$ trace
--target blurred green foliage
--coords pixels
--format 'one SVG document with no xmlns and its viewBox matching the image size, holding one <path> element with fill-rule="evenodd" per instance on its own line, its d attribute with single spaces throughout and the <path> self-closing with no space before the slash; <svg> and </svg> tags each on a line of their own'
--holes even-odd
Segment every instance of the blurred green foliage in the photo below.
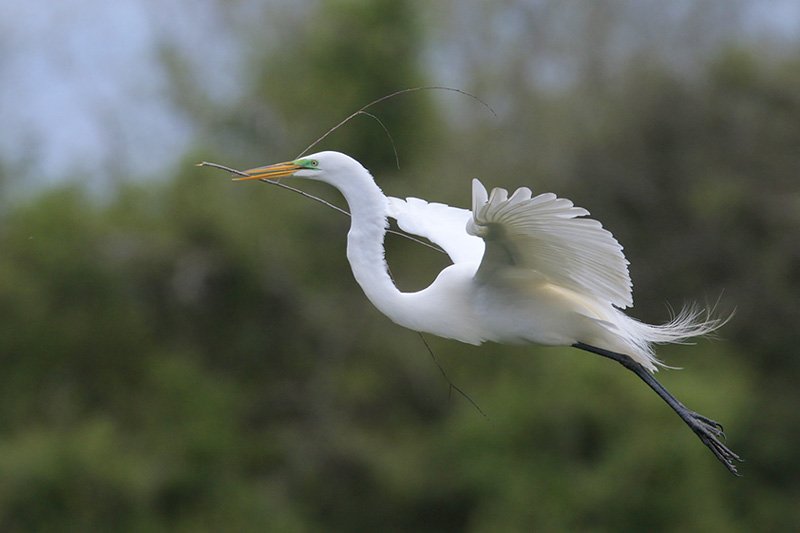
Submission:
<svg viewBox="0 0 800 533">
<path fill-rule="evenodd" d="M 431 95 L 406 96 L 375 110 L 398 141 L 403 167 L 398 171 L 383 131 L 373 123 L 353 122 L 325 142 L 366 162 L 390 195 L 410 194 L 466 205 L 468 179 L 475 171 L 493 185 L 551 188 L 589 209 L 625 243 L 637 289 L 636 317 L 664 321 L 663 299 L 721 298 L 720 311 L 738 310 L 722 333 L 727 339 L 659 350 L 664 361 L 687 369 L 658 376 L 686 404 L 727 424 L 731 447 L 746 459 L 741 480 L 732 478 L 657 397 L 619 367 L 571 349 L 461 345 L 438 339 L 427 339 L 454 381 L 477 401 L 488 419 L 448 389 L 418 336 L 394 326 L 371 307 L 351 278 L 343 251 L 347 218 L 267 185 L 231 183 L 190 163 L 215 156 L 202 138 L 174 176 L 158 184 L 125 184 L 101 202 L 76 184 L 49 189 L 0 211 L 0 530 L 500 531 L 572 530 L 789 531 L 800 522 L 798 360 L 796 356 L 800 265 L 800 57 L 766 63 L 750 50 L 730 48 L 690 80 L 655 62 L 633 61 L 603 90 L 510 90 L 507 104 L 521 112 L 511 123 L 544 143 L 510 155 L 492 142 L 493 128 L 446 122 Z M 419 61 L 424 40 L 418 3 L 390 1 L 367 3 L 338 0 L 321 4 L 312 23 L 285 45 L 283 57 L 264 57 L 238 116 L 221 119 L 228 145 L 242 144 L 242 157 L 263 157 L 263 150 L 294 150 L 361 105 L 394 90 L 427 82 Z M 388 257 L 403 289 L 423 287 L 443 263 L 436 253 L 390 237 Z M 274 125 L 293 142 L 252 126 L 246 112 L 272 105 Z"/>
</svg>

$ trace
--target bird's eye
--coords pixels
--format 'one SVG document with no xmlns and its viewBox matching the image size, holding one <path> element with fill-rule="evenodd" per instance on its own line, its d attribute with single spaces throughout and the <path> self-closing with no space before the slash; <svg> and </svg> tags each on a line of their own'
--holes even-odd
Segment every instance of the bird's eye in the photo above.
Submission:
<svg viewBox="0 0 800 533">
<path fill-rule="evenodd" d="M 318 167 L 318 161 L 316 160 L 311 160 L 309 163 L 310 166 L 313 167 Z"/>
</svg>

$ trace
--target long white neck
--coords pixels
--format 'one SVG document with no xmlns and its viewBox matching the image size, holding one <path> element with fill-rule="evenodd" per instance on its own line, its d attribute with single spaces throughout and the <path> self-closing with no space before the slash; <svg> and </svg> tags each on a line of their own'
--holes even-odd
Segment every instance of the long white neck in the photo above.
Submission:
<svg viewBox="0 0 800 533">
<path fill-rule="evenodd" d="M 347 241 L 347 255 L 354 277 L 370 301 L 383 313 L 395 323 L 413 330 L 426 332 L 478 345 L 486 337 L 476 325 L 475 317 L 471 313 L 471 280 L 478 265 L 466 263 L 445 268 L 430 286 L 417 292 L 405 293 L 397 289 L 389 273 L 384 254 L 384 238 L 386 234 L 389 202 L 368 172 L 356 162 L 351 160 L 321 180 L 336 187 L 345 197 L 351 212 L 351 225 Z"/>
<path fill-rule="evenodd" d="M 367 171 L 363 170 L 337 186 L 347 201 L 351 212 L 351 224 L 347 241 L 347 256 L 355 278 L 370 301 L 382 312 L 394 321 L 402 324 L 406 323 L 405 317 L 411 310 L 407 309 L 407 300 L 402 292 L 397 289 L 389 274 L 384 253 L 384 238 L 386 233 L 388 204 L 387 199 Z"/>
</svg>

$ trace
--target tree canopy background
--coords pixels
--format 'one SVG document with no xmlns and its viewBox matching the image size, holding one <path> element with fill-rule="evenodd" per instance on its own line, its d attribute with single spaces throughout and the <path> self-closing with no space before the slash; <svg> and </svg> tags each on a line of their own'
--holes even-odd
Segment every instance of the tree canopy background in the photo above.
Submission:
<svg viewBox="0 0 800 533">
<path fill-rule="evenodd" d="M 163 81 L 158 102 L 182 123 L 190 141 L 159 168 L 132 155 L 147 138 L 110 119 L 96 166 L 65 170 L 58 180 L 40 178 L 35 139 L 24 152 L 4 153 L 0 166 L 0 527 L 6 531 L 76 529 L 123 530 L 427 531 L 632 530 L 790 531 L 800 523 L 800 394 L 798 388 L 800 317 L 800 37 L 771 40 L 750 31 L 759 2 L 664 3 L 519 1 L 497 3 L 333 0 L 291 4 L 214 0 L 194 14 L 185 2 L 170 3 L 151 21 Z M 381 125 L 361 115 L 319 145 L 347 152 L 369 167 L 386 193 L 467 206 L 470 177 L 480 176 L 487 185 L 555 192 L 590 210 L 624 244 L 635 282 L 635 317 L 657 323 L 685 301 L 696 300 L 736 314 L 717 339 L 658 350 L 665 363 L 686 369 L 662 371 L 658 378 L 690 407 L 725 423 L 730 446 L 745 458 L 740 479 L 732 478 L 654 394 L 617 365 L 570 349 L 465 345 L 426 338 L 450 378 L 479 404 L 487 418 L 447 386 L 418 335 L 395 326 L 370 306 L 351 277 L 343 251 L 348 219 L 313 202 L 260 183 L 235 184 L 192 163 L 210 159 L 242 168 L 288 159 L 361 105 L 400 88 L 439 84 L 458 86 L 487 102 L 497 114 L 463 95 L 431 91 L 402 95 L 371 109 L 392 134 L 400 164 Z M 392 237 L 386 252 L 398 282 L 406 290 L 424 287 L 444 263 L 437 253 Z M 219 32 L 237 59 L 235 80 L 218 85 L 200 47 L 160 18 L 186 25 L 198 21 Z M 341 203 L 334 192 L 310 185 L 307 189 Z M 4 106 L 18 103 L 4 92 Z"/>
</svg>

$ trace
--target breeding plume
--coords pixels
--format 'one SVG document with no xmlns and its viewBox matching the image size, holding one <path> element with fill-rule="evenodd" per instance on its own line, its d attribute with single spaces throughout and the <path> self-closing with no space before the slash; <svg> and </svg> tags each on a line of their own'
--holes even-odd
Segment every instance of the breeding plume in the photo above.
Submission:
<svg viewBox="0 0 800 533">
<path fill-rule="evenodd" d="M 572 346 L 619 362 L 649 385 L 684 421 L 724 465 L 735 475 L 738 456 L 722 443 L 722 425 L 686 408 L 652 376 L 658 364 L 652 344 L 683 342 L 692 337 L 708 334 L 722 323 L 688 307 L 666 325 L 648 325 L 628 316 L 621 310 L 632 305 L 632 286 L 622 248 L 615 238 L 595 220 L 587 218 L 588 211 L 550 193 L 535 195 L 527 188 L 518 188 L 510 197 L 505 189 L 495 188 L 489 194 L 478 179 L 472 181 L 472 209 L 467 210 L 413 198 L 402 199 L 385 196 L 365 167 L 347 155 L 326 151 L 291 161 L 249 170 L 240 180 L 294 177 L 324 182 L 340 190 L 349 205 L 352 220 L 347 240 L 347 255 L 355 278 L 370 301 L 395 323 L 410 329 L 473 344 L 492 342 Z M 443 249 L 452 261 L 429 287 L 417 292 L 401 292 L 393 283 L 384 258 L 384 239 L 390 217 L 404 231 L 426 238 Z"/>
</svg>

